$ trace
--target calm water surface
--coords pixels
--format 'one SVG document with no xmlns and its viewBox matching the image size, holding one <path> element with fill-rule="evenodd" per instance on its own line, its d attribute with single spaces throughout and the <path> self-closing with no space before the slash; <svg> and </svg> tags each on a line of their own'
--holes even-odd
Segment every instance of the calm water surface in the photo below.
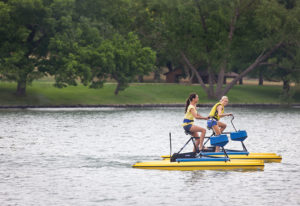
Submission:
<svg viewBox="0 0 300 206">
<path fill-rule="evenodd" d="M 38 109 L 16 110 L 0 110 L 0 205 L 109 205 L 262 205 L 300 205 L 300 161 L 299 157 L 300 137 L 300 108 L 287 109 L 235 108 L 226 108 L 227 112 L 235 113 L 235 126 L 239 129 L 246 129 L 248 133 L 248 138 L 245 142 L 250 152 L 273 152 L 283 155 L 282 163 L 266 163 L 263 171 L 167 171 L 134 169 L 130 166 L 137 161 L 158 160 L 160 155 L 169 154 L 169 140 L 168 133 L 172 131 L 173 145 L 173 151 L 180 149 L 187 139 L 180 125 L 183 117 L 183 108 L 123 109 L 106 108 L 102 109 Z M 208 115 L 209 108 L 198 108 L 199 114 Z M 234 130 L 230 124 L 230 117 L 224 120 L 228 125 L 228 130 Z M 196 121 L 197 125 L 204 126 L 205 121 Z M 230 144 L 235 147 L 240 145 Z"/>
</svg>

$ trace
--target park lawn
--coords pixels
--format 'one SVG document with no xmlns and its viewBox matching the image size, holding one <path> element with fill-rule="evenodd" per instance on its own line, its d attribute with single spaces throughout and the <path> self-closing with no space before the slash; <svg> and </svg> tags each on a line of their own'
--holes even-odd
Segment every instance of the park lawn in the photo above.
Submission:
<svg viewBox="0 0 300 206">
<path fill-rule="evenodd" d="M 27 105 L 42 106 L 80 105 L 118 104 L 165 104 L 184 103 L 188 95 L 192 92 L 198 93 L 199 97 L 199 103 L 214 103 L 216 100 L 209 100 L 200 85 L 167 84 L 161 83 L 133 83 L 125 91 L 121 91 L 118 95 L 114 95 L 116 84 L 112 83 L 106 83 L 102 89 L 91 89 L 82 85 L 74 86 L 70 86 L 62 89 L 53 87 L 53 82 L 41 81 L 35 81 L 32 85 L 27 87 L 27 93 L 25 97 L 15 97 L 16 83 L 4 82 L 0 81 L 0 105 L 18 105 L 23 106 Z M 262 103 L 284 103 L 280 100 L 281 86 L 268 86 L 246 85 L 236 85 L 229 91 L 228 96 L 230 100 L 230 103 L 253 103 L 257 104 Z M 300 91 L 299 86 L 293 89 L 294 95 L 293 103 L 300 103 Z"/>
</svg>

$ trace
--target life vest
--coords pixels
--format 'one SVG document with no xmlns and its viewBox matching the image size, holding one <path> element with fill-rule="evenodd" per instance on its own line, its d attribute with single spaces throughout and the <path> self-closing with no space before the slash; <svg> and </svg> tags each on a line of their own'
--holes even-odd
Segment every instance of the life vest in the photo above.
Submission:
<svg viewBox="0 0 300 206">
<path fill-rule="evenodd" d="M 182 126 L 187 126 L 185 125 L 193 124 L 194 122 L 194 117 L 191 112 L 191 110 L 192 108 L 196 110 L 195 106 L 194 106 L 190 104 L 188 107 L 186 114 L 185 114 Z"/>
<path fill-rule="evenodd" d="M 217 108 L 220 104 L 222 107 L 221 115 L 222 114 L 224 113 L 224 106 L 219 102 L 215 104 L 211 110 L 209 114 L 210 117 L 212 117 L 218 121 L 220 119 L 217 109 Z"/>
</svg>

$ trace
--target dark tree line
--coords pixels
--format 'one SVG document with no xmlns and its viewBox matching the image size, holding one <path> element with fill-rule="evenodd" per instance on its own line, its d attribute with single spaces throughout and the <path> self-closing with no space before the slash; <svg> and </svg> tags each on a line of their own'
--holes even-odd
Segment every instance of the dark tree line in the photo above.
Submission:
<svg viewBox="0 0 300 206">
<path fill-rule="evenodd" d="M 0 2 L 0 78 L 17 82 L 17 95 L 24 95 L 26 91 L 26 86 L 34 80 L 49 74 L 55 77 L 55 86 L 60 87 L 77 84 L 78 80 L 83 84 L 92 88 L 101 88 L 107 79 L 111 78 L 117 81 L 116 94 L 124 89 L 137 77 L 153 72 L 158 75 L 162 67 L 169 66 L 170 69 L 177 67 L 182 67 L 188 76 L 195 76 L 209 98 L 218 98 L 227 93 L 241 78 L 250 73 L 262 71 L 266 78 L 283 80 L 285 94 L 289 94 L 290 82 L 299 82 L 300 42 L 300 2 L 296 0 L 177 0 L 115 0 L 111 1 L 97 0 L 7 0 Z M 240 74 L 226 85 L 223 85 L 225 72 L 234 71 Z M 203 78 L 198 71 L 205 71 L 208 75 L 208 84 L 204 84 Z M 218 75 L 218 79 L 213 78 Z"/>
</svg>

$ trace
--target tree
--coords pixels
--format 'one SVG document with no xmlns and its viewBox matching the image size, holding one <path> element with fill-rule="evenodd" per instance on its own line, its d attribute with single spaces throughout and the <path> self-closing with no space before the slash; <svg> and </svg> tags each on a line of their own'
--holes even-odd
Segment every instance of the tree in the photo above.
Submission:
<svg viewBox="0 0 300 206">
<path fill-rule="evenodd" d="M 95 47 L 102 43 L 103 39 L 97 28 L 89 19 L 82 17 L 77 22 L 73 22 L 71 16 L 61 21 L 61 30 L 56 33 L 50 40 L 49 47 L 49 58 L 44 60 L 42 69 L 55 77 L 55 86 L 61 88 L 70 85 L 76 86 L 79 79 L 86 87 L 90 83 L 92 76 L 91 68 L 100 65 L 95 65 L 95 62 L 91 61 Z"/>
<path fill-rule="evenodd" d="M 137 75 L 143 75 L 147 74 L 155 68 L 154 64 L 155 60 L 155 53 L 148 47 L 144 47 L 141 43 L 137 35 L 130 31 L 135 17 L 130 13 L 130 1 L 126 0 L 117 0 L 112 2 L 102 1 L 82 1 L 78 0 L 76 3 L 76 12 L 75 19 L 78 19 L 77 27 L 80 32 L 74 32 L 80 36 L 67 37 L 58 42 L 68 42 L 68 39 L 73 39 L 72 42 L 76 42 L 76 46 L 72 47 L 77 49 L 71 53 L 74 60 L 72 66 L 82 68 L 79 70 L 71 69 L 72 73 L 74 77 L 79 76 L 86 84 L 88 78 L 91 82 L 90 88 L 101 88 L 108 77 L 117 80 L 117 86 L 115 92 L 116 96 L 121 91 L 128 87 L 129 83 L 133 81 Z M 70 58 L 65 55 L 69 52 L 62 52 L 66 59 Z M 59 82 L 63 83 L 68 78 L 64 78 Z M 66 45 L 67 50 L 71 47 Z M 56 59 L 62 60 L 61 56 Z M 80 71 L 75 74 L 74 71 Z M 61 45 L 59 43 L 53 45 Z M 72 76 L 71 80 L 75 80 Z M 71 75 L 67 75 L 69 78 Z"/>
<path fill-rule="evenodd" d="M 56 80 L 56 86 L 61 87 L 68 84 L 75 85 L 78 77 L 82 79 L 86 85 L 89 80 L 89 68 L 78 60 L 79 48 L 77 39 L 82 33 L 72 18 L 74 14 L 74 0 L 55 0 L 51 1 L 45 0 L 8 0 L 6 3 L 0 2 L 1 9 L 5 18 L 1 19 L 6 22 L 1 23 L 1 29 L 3 32 L 1 36 L 0 65 L 1 74 L 8 80 L 17 82 L 17 95 L 22 96 L 26 94 L 26 86 L 36 79 L 48 74 L 54 75 Z"/>
<path fill-rule="evenodd" d="M 218 0 L 207 1 L 197 0 L 189 0 L 185 1 L 177 0 L 171 1 L 165 0 L 163 4 L 168 4 L 167 8 L 163 14 L 163 18 L 166 31 L 164 34 L 168 37 L 168 45 L 174 49 L 182 58 L 185 63 L 193 72 L 209 98 L 219 98 L 224 95 L 243 77 L 266 61 L 287 42 L 294 42 L 299 24 L 295 8 L 288 11 L 285 7 L 274 0 L 267 1 L 267 0 L 262 1 L 248 0 L 244 1 L 238 0 L 234 1 Z M 225 72 L 233 69 L 237 67 L 240 74 L 228 84 L 224 88 L 223 84 Z M 209 75 L 209 86 L 205 85 L 201 76 L 198 72 L 198 67 L 205 68 Z M 218 73 L 218 80 L 213 78 Z M 290 19 L 293 23 L 293 27 L 291 26 Z"/>
<path fill-rule="evenodd" d="M 271 58 L 267 62 L 260 64 L 267 67 L 267 77 L 272 79 L 281 80 L 283 83 L 283 88 L 281 96 L 281 99 L 286 102 L 290 102 L 292 97 L 290 84 L 293 82 L 298 83 L 300 82 L 300 45 L 284 45 L 281 50 L 280 50 Z"/>
<path fill-rule="evenodd" d="M 0 46 L 0 71 L 4 78 L 8 80 L 17 82 L 17 95 L 25 95 L 26 85 L 34 80 L 44 75 L 44 73 L 39 71 L 38 67 L 40 60 L 47 57 L 47 46 L 49 42 L 49 38 L 53 32 L 53 25 L 50 19 L 50 11 L 42 0 L 13 0 L 5 2 L 0 2 L 1 25 Z"/>
<path fill-rule="evenodd" d="M 180 58 L 176 57 L 177 53 L 168 43 L 168 37 L 164 32 L 168 32 L 165 27 L 164 13 L 167 11 L 172 2 L 161 1 L 153 0 L 152 1 L 146 0 L 131 0 L 129 5 L 128 14 L 131 20 L 129 30 L 134 31 L 138 36 L 143 46 L 149 47 L 156 52 L 155 75 L 155 80 L 159 82 L 159 76 L 162 71 L 162 68 L 166 66 L 171 70 L 175 67 L 181 65 Z"/>
<path fill-rule="evenodd" d="M 117 86 L 115 90 L 115 96 L 121 91 L 128 87 L 128 83 L 132 82 L 137 75 L 143 75 L 148 73 L 154 69 L 156 54 L 148 47 L 143 47 L 138 39 L 138 37 L 132 33 L 128 33 L 128 36 L 125 38 L 119 34 L 115 34 L 112 39 L 108 39 L 103 42 L 96 50 L 97 54 L 94 59 L 95 61 L 99 61 L 99 67 L 93 68 L 93 76 L 95 77 L 92 83 L 91 87 L 96 88 L 103 86 L 103 80 L 105 80 L 108 75 L 117 81 Z"/>
<path fill-rule="evenodd" d="M 65 87 L 69 85 L 77 85 L 79 79 L 85 85 L 89 85 L 92 80 L 92 88 L 100 87 L 107 77 L 111 77 L 117 80 L 118 84 L 115 94 L 124 89 L 132 81 L 134 75 L 142 75 L 147 73 L 154 68 L 152 61 L 155 57 L 155 53 L 148 47 L 142 46 L 137 36 L 128 31 L 133 20 L 133 16 L 128 15 L 130 0 L 118 0 L 111 2 L 103 1 L 99 0 L 95 1 L 85 0 L 9 0 L 5 2 L 0 1 L 1 29 L 0 40 L 1 40 L 0 59 L 0 73 L 8 80 L 15 81 L 18 83 L 17 90 L 17 95 L 25 95 L 27 84 L 44 75 L 49 74 L 55 76 L 55 86 L 60 87 Z"/>
</svg>

